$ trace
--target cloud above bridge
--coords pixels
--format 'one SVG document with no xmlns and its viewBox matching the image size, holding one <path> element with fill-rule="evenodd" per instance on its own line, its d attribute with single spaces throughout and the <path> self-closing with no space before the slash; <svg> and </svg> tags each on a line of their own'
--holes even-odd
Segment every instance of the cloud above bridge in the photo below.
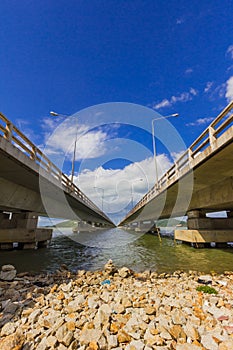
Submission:
<svg viewBox="0 0 233 350">
<path fill-rule="evenodd" d="M 156 179 L 154 153 L 155 151 L 158 169 L 158 176 L 164 173 L 174 162 L 175 155 L 186 149 L 185 143 L 171 122 L 152 109 L 147 107 L 128 103 L 108 103 L 89 107 L 67 118 L 48 118 L 44 120 L 45 146 L 44 152 L 50 159 L 54 163 L 65 173 L 70 176 L 75 143 L 76 139 L 75 181 L 78 187 L 100 207 L 115 221 L 122 219 L 127 213 L 155 183 Z M 156 147 L 153 147 L 151 121 L 159 119 L 154 127 Z M 189 98 L 184 95 L 172 98 L 173 103 L 178 99 Z M 194 96 L 196 92 L 190 90 L 189 94 Z"/>
<path fill-rule="evenodd" d="M 233 76 L 232 76 L 227 80 L 226 85 L 226 92 L 225 97 L 227 98 L 228 102 L 231 102 L 233 99 Z"/>
<path fill-rule="evenodd" d="M 46 118 L 44 122 L 45 128 L 50 131 L 46 133 L 45 137 L 46 141 L 46 153 L 50 156 L 62 154 L 66 154 L 68 158 L 72 159 L 73 155 L 75 139 L 78 145 L 76 149 L 76 160 L 91 158 L 95 158 L 105 154 L 106 148 L 104 142 L 108 134 L 99 129 L 88 132 L 89 128 L 86 124 L 79 124 L 69 120 L 60 123 L 60 118 L 56 121 Z M 50 130 L 54 130 L 52 134 L 51 134 Z"/>
<path fill-rule="evenodd" d="M 152 107 L 153 109 L 158 110 L 162 108 L 169 107 L 171 107 L 178 102 L 182 102 L 183 103 L 192 100 L 194 96 L 198 95 L 198 91 L 195 89 L 191 87 L 189 90 L 176 95 L 171 96 L 169 99 L 163 99 L 163 100 L 153 104 Z"/>
<path fill-rule="evenodd" d="M 119 222 L 126 214 L 143 196 L 155 183 L 155 164 L 153 156 L 140 161 L 132 163 L 126 166 L 122 169 L 106 169 L 101 166 L 93 170 L 85 169 L 76 177 L 74 181 L 77 185 L 92 201 L 96 203 L 98 207 L 103 209 L 115 222 Z M 160 154 L 157 158 L 159 176 L 163 174 L 172 164 L 171 162 L 165 154 Z"/>
</svg>

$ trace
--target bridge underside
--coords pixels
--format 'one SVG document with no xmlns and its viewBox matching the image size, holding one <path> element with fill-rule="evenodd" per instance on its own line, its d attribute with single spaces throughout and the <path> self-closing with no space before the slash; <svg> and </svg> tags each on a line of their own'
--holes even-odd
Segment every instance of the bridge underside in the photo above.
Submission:
<svg viewBox="0 0 233 350">
<path fill-rule="evenodd" d="M 203 209 L 208 212 L 227 210 L 232 211 L 233 207 L 233 143 L 230 143 L 229 145 L 221 150 L 216 154 L 208 159 L 208 161 L 202 163 L 174 183 L 164 191 L 162 192 L 145 205 L 123 221 L 121 225 L 136 221 L 145 220 L 174 217 L 186 215 L 188 211 L 199 209 Z"/>
<path fill-rule="evenodd" d="M 0 136 L 0 242 L 0 249 L 13 249 L 13 244 L 18 243 L 18 248 L 28 249 L 32 249 L 46 246 L 52 235 L 52 229 L 37 228 L 38 216 L 41 215 L 57 218 L 61 218 L 75 220 L 79 219 L 85 221 L 97 223 L 106 226 L 114 226 L 110 219 L 96 207 L 92 202 L 89 208 L 88 204 L 89 202 L 80 190 L 78 193 L 79 197 L 68 188 L 62 184 L 60 179 L 54 177 L 49 172 L 42 168 L 35 162 L 6 140 Z"/>
<path fill-rule="evenodd" d="M 212 242 L 226 242 L 233 241 L 233 222 L 232 218 L 227 218 L 224 224 L 222 220 L 220 226 L 206 218 L 206 213 L 221 211 L 227 211 L 230 217 L 233 210 L 233 141 L 226 143 L 216 152 L 208 155 L 191 170 L 169 186 L 146 204 L 122 221 L 120 225 L 125 225 L 133 222 L 147 220 L 156 220 L 164 218 L 176 217 L 188 215 L 188 226 L 188 230 L 175 230 L 175 237 L 184 241 L 201 244 Z M 189 217 L 195 211 L 198 224 L 194 228 L 192 218 Z M 202 222 L 199 220 L 202 215 Z M 231 127 L 231 135 L 233 131 Z"/>
<path fill-rule="evenodd" d="M 67 193 L 63 192 L 63 189 L 59 188 L 55 185 L 50 183 L 45 179 L 40 181 L 45 182 L 42 186 L 46 192 L 46 197 L 44 193 L 43 200 L 42 199 L 36 188 L 40 186 L 35 181 L 35 188 L 28 188 L 0 177 L 0 187 L 1 191 L 0 206 L 0 211 L 7 211 L 15 213 L 26 212 L 35 212 L 39 215 L 44 216 L 48 216 L 54 218 L 61 218 L 75 220 L 78 218 L 85 221 L 90 221 L 108 224 L 112 224 L 97 213 L 94 213 L 92 209 L 88 208 L 82 203 L 77 203 L 77 200 Z"/>
<path fill-rule="evenodd" d="M 71 193 L 55 178 L 24 154 L 17 148 L 13 146 L 3 138 L 0 138 L 0 190 L 1 194 L 0 199 L 0 211 L 22 212 L 24 211 L 35 212 L 41 215 L 58 218 L 77 219 L 77 217 L 82 220 L 97 222 L 113 226 L 111 220 L 87 205 L 84 201 Z"/>
</svg>

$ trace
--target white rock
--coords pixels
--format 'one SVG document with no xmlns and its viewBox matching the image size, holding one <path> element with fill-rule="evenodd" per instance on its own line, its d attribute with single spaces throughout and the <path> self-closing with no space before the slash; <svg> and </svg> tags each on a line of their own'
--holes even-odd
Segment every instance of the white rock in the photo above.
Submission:
<svg viewBox="0 0 233 350">
<path fill-rule="evenodd" d="M 100 329 L 83 329 L 80 333 L 79 338 L 80 344 L 83 345 L 84 345 L 88 344 L 93 341 L 94 342 L 98 342 L 100 338 L 102 333 Z"/>
<path fill-rule="evenodd" d="M 48 347 L 50 348 L 54 347 L 57 342 L 57 338 L 55 336 L 51 335 L 49 335 L 46 340 L 47 342 Z"/>
<path fill-rule="evenodd" d="M 67 332 L 67 328 L 65 324 L 60 327 L 58 329 L 56 333 L 56 337 L 59 342 L 62 342 L 63 341 L 65 337 Z"/>
<path fill-rule="evenodd" d="M 169 332 L 168 331 L 164 329 L 160 334 L 160 337 L 163 339 L 168 340 L 172 340 L 172 338 Z"/>
<path fill-rule="evenodd" d="M 212 336 L 214 334 L 210 333 L 209 333 L 202 335 L 201 340 L 201 344 L 206 348 L 204 349 L 213 350 L 217 350 L 219 349 L 218 345 L 214 340 Z"/>
<path fill-rule="evenodd" d="M 98 343 L 99 348 L 102 349 L 106 349 L 107 343 L 106 339 L 104 335 L 102 335 L 99 340 Z"/>
<path fill-rule="evenodd" d="M 211 350 L 217 350 L 219 349 L 218 344 L 214 341 L 213 336 L 221 341 L 225 341 L 228 340 L 228 335 L 224 332 L 223 331 L 222 327 L 218 326 L 219 327 L 216 327 L 212 330 L 201 335 L 201 343 L 206 349 Z"/>
<path fill-rule="evenodd" d="M 219 308 L 213 305 L 207 308 L 204 308 L 203 306 L 203 310 L 210 313 L 211 314 L 217 319 L 219 317 L 224 315 L 227 316 L 231 316 L 231 310 L 228 309 L 224 307 Z"/>
<path fill-rule="evenodd" d="M 3 272 L 12 271 L 12 270 L 16 270 L 14 266 L 9 264 L 5 265 L 3 265 L 1 269 Z"/>
<path fill-rule="evenodd" d="M 112 311 L 109 305 L 108 304 L 104 304 L 100 306 L 96 315 L 94 319 L 94 323 L 96 328 L 98 328 L 102 325 L 106 324 L 109 320 L 110 314 L 111 316 Z"/>
<path fill-rule="evenodd" d="M 110 299 L 110 293 L 106 291 L 103 291 L 102 296 L 101 294 L 101 299 L 106 303 L 108 303 Z"/>
<path fill-rule="evenodd" d="M 129 276 L 130 274 L 130 270 L 126 267 L 122 267 L 122 268 L 118 270 L 119 276 L 123 278 L 125 278 Z"/>
<path fill-rule="evenodd" d="M 79 295 L 66 306 L 66 309 L 68 313 L 72 313 L 78 311 L 80 308 L 80 306 L 83 302 L 84 304 L 85 299 L 83 295 L 79 294 L 81 295 Z"/>
<path fill-rule="evenodd" d="M 32 312 L 29 316 L 28 319 L 29 323 L 35 323 L 38 319 L 39 315 L 40 317 L 41 311 L 40 309 L 37 309 L 33 311 Z"/>
<path fill-rule="evenodd" d="M 198 277 L 198 282 L 200 283 L 207 284 L 211 284 L 212 282 L 212 276 L 210 275 L 203 275 Z"/>
<path fill-rule="evenodd" d="M 61 285 L 61 290 L 64 292 L 70 292 L 72 289 L 72 282 L 69 282 L 69 283 L 62 286 Z"/>
<path fill-rule="evenodd" d="M 0 273 L 0 279 L 6 281 L 12 281 L 16 276 L 17 272 L 13 265 L 6 265 L 2 266 L 2 269 Z"/>
<path fill-rule="evenodd" d="M 182 324 L 186 323 L 186 319 L 183 313 L 180 309 L 175 309 L 172 313 L 172 320 L 174 324 L 179 325 L 184 325 Z"/>
<path fill-rule="evenodd" d="M 9 322 L 5 324 L 2 328 L 1 333 L 1 337 L 9 335 L 15 332 L 16 328 L 15 324 L 13 322 Z"/>
<path fill-rule="evenodd" d="M 191 338 L 193 340 L 199 340 L 199 336 L 200 338 L 197 328 L 195 328 L 190 320 L 188 320 L 186 324 L 183 326 L 185 327 L 183 327 L 186 334 L 188 338 Z"/>
<path fill-rule="evenodd" d="M 36 348 L 38 350 L 47 350 L 48 346 L 47 348 L 47 339 L 44 337 L 41 341 Z"/>
<path fill-rule="evenodd" d="M 90 309 L 94 309 L 98 307 L 99 306 L 98 297 L 96 296 L 91 296 L 93 297 L 89 297 L 88 300 L 88 306 Z"/>
<path fill-rule="evenodd" d="M 130 342 L 125 348 L 125 350 L 131 350 L 133 348 L 135 350 L 143 350 L 145 345 L 141 340 L 134 340 Z"/>
<path fill-rule="evenodd" d="M 67 347 L 62 344 L 59 344 L 58 348 L 57 346 L 57 350 L 67 350 Z"/>
<path fill-rule="evenodd" d="M 110 349 L 113 348 L 117 347 L 118 344 L 117 335 L 109 335 L 107 338 L 108 345 Z"/>
<path fill-rule="evenodd" d="M 218 280 L 216 281 L 219 285 L 226 286 L 227 286 L 227 281 L 223 280 Z"/>
<path fill-rule="evenodd" d="M 199 350 L 202 349 L 198 346 L 194 344 L 177 344 L 176 346 L 176 350 Z"/>
<path fill-rule="evenodd" d="M 68 331 L 65 335 L 62 341 L 67 347 L 70 345 L 73 339 L 73 333 L 72 331 Z"/>
</svg>

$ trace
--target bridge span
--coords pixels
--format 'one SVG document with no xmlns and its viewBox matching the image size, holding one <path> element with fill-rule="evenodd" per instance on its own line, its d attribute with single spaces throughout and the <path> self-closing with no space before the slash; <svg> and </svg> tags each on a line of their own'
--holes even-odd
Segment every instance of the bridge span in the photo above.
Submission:
<svg viewBox="0 0 233 350">
<path fill-rule="evenodd" d="M 219 243 L 233 241 L 233 113 L 233 100 L 215 119 L 209 126 L 193 143 L 164 175 L 159 180 L 152 188 L 136 205 L 127 215 L 120 224 L 122 226 L 135 222 L 143 222 L 143 220 L 150 220 L 154 223 L 155 220 L 186 215 L 188 216 L 187 224 L 189 230 L 175 230 L 175 238 L 184 241 L 195 243 L 200 245 L 211 242 L 217 242 Z M 227 211 L 228 218 L 212 218 L 206 217 L 206 213 L 225 210 Z"/>
<path fill-rule="evenodd" d="M 37 147 L 14 125 L 0 112 L 0 248 L 7 248 L 11 246 L 12 242 L 24 242 L 25 247 L 31 247 L 34 241 L 44 241 L 51 236 L 51 232 L 41 229 L 37 229 L 38 215 L 77 220 L 77 217 L 85 221 L 98 223 L 104 226 L 115 226 L 109 218 L 54 164 L 50 161 L 46 155 Z M 6 212 L 12 213 L 9 216 Z"/>
</svg>

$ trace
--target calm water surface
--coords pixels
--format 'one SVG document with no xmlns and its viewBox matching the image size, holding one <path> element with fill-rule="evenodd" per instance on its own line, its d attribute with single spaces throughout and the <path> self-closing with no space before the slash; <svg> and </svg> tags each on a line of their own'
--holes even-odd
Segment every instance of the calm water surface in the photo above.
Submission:
<svg viewBox="0 0 233 350">
<path fill-rule="evenodd" d="M 90 232 L 84 232 L 77 234 L 73 234 L 71 229 L 62 229 L 62 231 L 54 231 L 53 238 L 48 249 L 0 251 L 0 265 L 9 263 L 15 265 L 18 272 L 52 272 L 58 269 L 61 264 L 65 264 L 73 271 L 80 269 L 98 270 L 103 268 L 104 264 L 111 258 L 117 267 L 126 266 L 136 271 L 142 271 L 146 269 L 154 270 L 160 272 L 172 272 L 176 270 L 196 270 L 205 272 L 209 272 L 213 270 L 220 273 L 226 270 L 233 270 L 233 248 L 221 249 L 195 249 L 184 244 L 177 244 L 176 246 L 171 238 L 162 238 L 162 243 L 160 243 L 158 237 L 148 234 L 141 235 L 134 232 L 129 232 L 114 228 L 109 230 Z"/>
</svg>

